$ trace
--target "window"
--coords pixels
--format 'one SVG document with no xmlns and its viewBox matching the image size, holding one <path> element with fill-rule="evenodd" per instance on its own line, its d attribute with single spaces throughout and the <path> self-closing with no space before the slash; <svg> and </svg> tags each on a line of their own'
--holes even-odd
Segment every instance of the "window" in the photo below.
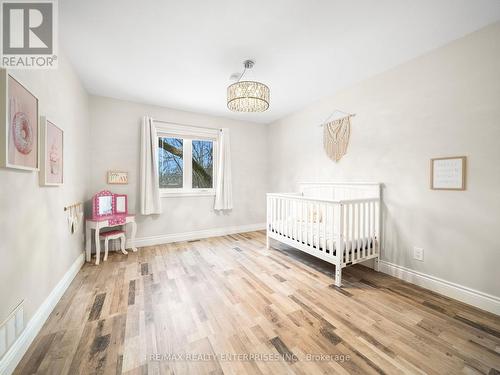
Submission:
<svg viewBox="0 0 500 375">
<path fill-rule="evenodd" d="M 192 195 L 214 195 L 215 191 L 214 187 L 215 181 L 215 165 L 217 146 L 216 138 L 217 136 L 216 129 L 203 132 L 196 130 L 189 132 L 187 128 L 179 129 L 176 127 L 158 127 L 158 144 L 159 184 L 162 197 Z"/>
<path fill-rule="evenodd" d="M 213 141 L 203 140 L 192 140 L 192 187 L 195 189 L 202 188 L 206 188 L 213 189 Z"/>
<path fill-rule="evenodd" d="M 160 188 L 183 188 L 183 139 L 177 138 L 173 138 L 159 137 L 159 178 Z"/>
</svg>

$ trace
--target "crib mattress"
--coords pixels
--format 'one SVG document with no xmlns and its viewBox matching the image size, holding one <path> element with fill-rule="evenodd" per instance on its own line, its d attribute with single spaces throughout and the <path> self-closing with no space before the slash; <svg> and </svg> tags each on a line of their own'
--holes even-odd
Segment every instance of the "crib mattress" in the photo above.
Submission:
<svg viewBox="0 0 500 375">
<path fill-rule="evenodd" d="M 319 237 L 319 249 L 323 251 L 325 246 L 325 237 L 322 224 L 320 224 L 320 232 L 318 238 L 317 225 L 299 221 L 290 220 L 285 224 L 288 224 L 290 229 L 294 225 L 294 230 L 289 229 L 289 234 L 285 236 L 300 243 L 318 248 L 318 239 Z M 353 240 L 344 241 L 344 249 L 350 250 L 353 249 L 368 249 L 373 247 L 375 237 L 365 236 L 361 236 Z M 330 228 L 326 228 L 326 253 L 329 253 L 332 248 L 334 256 L 337 248 L 337 234 Z M 282 221 L 277 221 L 271 224 L 271 231 L 280 235 L 284 235 L 281 230 L 282 226 Z M 310 235 L 306 238 L 307 232 Z"/>
</svg>

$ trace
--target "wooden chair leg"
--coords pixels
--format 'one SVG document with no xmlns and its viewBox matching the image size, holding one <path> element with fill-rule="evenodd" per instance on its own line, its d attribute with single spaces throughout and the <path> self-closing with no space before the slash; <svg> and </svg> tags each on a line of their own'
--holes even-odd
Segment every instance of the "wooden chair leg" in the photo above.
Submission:
<svg viewBox="0 0 500 375">
<path fill-rule="evenodd" d="M 105 241 L 105 250 L 104 259 L 102 260 L 106 261 L 108 257 L 109 243 L 109 241 L 107 237 L 104 241 Z"/>
<path fill-rule="evenodd" d="M 98 265 L 99 265 L 100 259 L 100 240 L 98 232 L 98 230 L 95 230 L 95 239 L 96 249 L 95 253 L 96 255 L 96 260 L 95 264 Z"/>
<path fill-rule="evenodd" d="M 125 245 L 126 239 L 125 235 L 124 235 L 120 237 L 121 250 L 124 255 L 128 254 L 128 253 L 125 249 Z"/>
</svg>

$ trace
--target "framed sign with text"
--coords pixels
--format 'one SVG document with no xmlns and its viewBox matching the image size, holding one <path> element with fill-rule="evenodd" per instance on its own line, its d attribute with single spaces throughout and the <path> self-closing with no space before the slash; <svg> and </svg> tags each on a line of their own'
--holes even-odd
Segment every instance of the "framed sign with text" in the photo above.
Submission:
<svg viewBox="0 0 500 375">
<path fill-rule="evenodd" d="M 107 183 L 110 184 L 128 184 L 128 172 L 120 171 L 108 171 L 107 178 Z"/>
<path fill-rule="evenodd" d="M 466 156 L 458 156 L 454 157 L 435 158 L 431 159 L 431 171 L 430 175 L 431 189 L 436 190 L 466 190 Z"/>
</svg>

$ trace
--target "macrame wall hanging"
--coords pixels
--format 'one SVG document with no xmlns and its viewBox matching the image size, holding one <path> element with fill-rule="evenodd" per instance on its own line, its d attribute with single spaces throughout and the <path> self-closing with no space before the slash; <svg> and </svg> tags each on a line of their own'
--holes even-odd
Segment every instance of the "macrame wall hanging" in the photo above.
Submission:
<svg viewBox="0 0 500 375">
<path fill-rule="evenodd" d="M 350 121 L 351 117 L 355 116 L 355 114 L 351 114 L 336 110 L 335 110 L 323 124 L 324 140 L 324 148 L 328 156 L 333 160 L 337 162 L 346 154 L 349 142 L 351 126 Z M 343 116 L 332 121 L 329 121 L 335 113 L 345 114 Z"/>
</svg>

